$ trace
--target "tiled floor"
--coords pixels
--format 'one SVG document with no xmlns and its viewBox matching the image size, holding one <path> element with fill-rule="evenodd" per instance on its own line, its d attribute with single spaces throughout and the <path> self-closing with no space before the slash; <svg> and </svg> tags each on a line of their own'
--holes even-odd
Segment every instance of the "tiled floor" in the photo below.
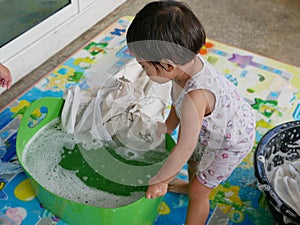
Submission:
<svg viewBox="0 0 300 225">
<path fill-rule="evenodd" d="M 288 63 L 293 65 L 300 66 L 299 60 L 300 56 L 300 1 L 298 0 L 200 0 L 184 0 L 198 16 L 206 30 L 208 38 L 212 39 L 237 47 L 260 54 L 264 56 Z M 52 57 L 41 66 L 13 85 L 11 89 L 1 94 L 0 109 L 9 103 L 16 97 L 33 85 L 39 79 L 55 67 L 61 63 L 85 43 L 118 18 L 125 15 L 135 15 L 138 10 L 150 0 L 128 0 L 128 1 L 73 42 L 68 46 Z"/>
</svg>

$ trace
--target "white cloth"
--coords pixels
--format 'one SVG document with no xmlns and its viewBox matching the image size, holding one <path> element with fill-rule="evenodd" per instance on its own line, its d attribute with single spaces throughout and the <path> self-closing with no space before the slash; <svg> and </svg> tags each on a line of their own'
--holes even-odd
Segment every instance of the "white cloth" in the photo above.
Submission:
<svg viewBox="0 0 300 225">
<path fill-rule="evenodd" d="M 300 159 L 297 160 L 292 162 L 290 162 L 286 161 L 286 162 L 276 168 L 273 172 L 273 177 L 271 174 L 271 184 L 274 188 L 275 191 L 285 203 L 289 205 L 299 216 L 300 214 Z"/>
<path fill-rule="evenodd" d="M 111 136 L 115 136 L 122 144 L 130 148 L 138 150 L 147 150 L 156 148 L 162 141 L 165 137 L 157 137 L 156 132 L 156 122 L 164 122 L 163 113 L 167 106 L 167 99 L 162 98 L 160 90 L 156 88 L 153 89 L 154 84 L 146 75 L 142 74 L 134 82 L 130 82 L 125 79 L 119 78 L 118 81 L 118 87 L 114 90 L 108 93 L 103 100 L 102 105 L 103 121 L 107 130 Z"/>
<path fill-rule="evenodd" d="M 170 84 L 159 85 L 151 81 L 145 73 L 141 72 L 140 65 L 136 64 L 130 66 L 131 75 L 124 72 L 124 70 L 115 75 L 110 77 L 99 89 L 95 95 L 95 89 L 89 92 L 79 90 L 79 87 L 74 87 L 66 91 L 64 96 L 65 102 L 61 117 L 62 125 L 66 132 L 75 134 L 76 141 L 83 143 L 84 147 L 88 149 L 94 149 L 102 146 L 102 141 L 110 141 L 113 139 L 132 149 L 144 151 L 156 148 L 164 139 L 164 137 L 157 137 L 156 132 L 156 126 L 157 122 L 163 122 L 167 106 L 170 104 Z M 135 72 L 138 71 L 138 76 Z"/>
<path fill-rule="evenodd" d="M 111 80 L 112 74 L 109 68 L 106 67 L 111 64 L 107 63 L 103 62 L 94 64 L 86 73 L 87 73 L 87 83 L 94 93 L 97 93 L 101 88 L 109 86 L 108 82 L 112 81 Z M 114 74 L 113 77 L 116 78 L 127 77 L 125 78 L 132 82 L 134 81 L 139 77 L 143 70 L 142 68 L 134 58 L 133 60 L 128 63 L 119 71 Z M 106 59 L 109 60 L 111 59 Z"/>
</svg>

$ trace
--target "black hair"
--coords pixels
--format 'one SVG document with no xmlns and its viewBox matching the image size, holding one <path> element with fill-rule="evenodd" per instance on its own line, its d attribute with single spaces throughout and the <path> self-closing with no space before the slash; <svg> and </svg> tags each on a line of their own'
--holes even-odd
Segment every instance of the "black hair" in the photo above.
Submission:
<svg viewBox="0 0 300 225">
<path fill-rule="evenodd" d="M 138 12 L 130 25 L 127 32 L 126 39 L 129 50 L 136 56 L 144 60 L 155 63 L 159 63 L 163 59 L 168 59 L 177 64 L 183 65 L 193 59 L 200 49 L 205 43 L 206 35 L 203 27 L 198 19 L 189 7 L 185 3 L 169 0 L 165 1 L 155 1 L 147 4 Z"/>
</svg>

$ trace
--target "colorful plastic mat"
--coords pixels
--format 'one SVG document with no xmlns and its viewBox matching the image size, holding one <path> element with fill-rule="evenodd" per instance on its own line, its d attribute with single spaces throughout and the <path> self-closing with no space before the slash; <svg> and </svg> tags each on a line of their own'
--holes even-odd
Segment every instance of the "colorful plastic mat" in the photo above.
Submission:
<svg viewBox="0 0 300 225">
<path fill-rule="evenodd" d="M 243 95 L 257 112 L 257 121 L 256 146 L 261 137 L 270 129 L 277 125 L 288 121 L 300 119 L 300 68 L 286 64 L 208 39 L 207 42 L 200 52 L 205 58 L 222 72 L 233 84 L 237 86 Z M 5 147 L 1 149 L 0 156 L 2 162 L 12 162 L 17 160 L 15 150 L 16 136 L 22 115 L 34 100 L 48 96 L 62 97 L 64 91 L 74 85 L 78 85 L 83 89 L 89 89 L 86 80 L 89 69 L 95 65 L 100 66 L 105 74 L 117 72 L 132 59 L 125 44 L 125 31 L 133 17 L 128 16 L 121 18 L 91 40 L 63 63 L 48 74 L 33 87 L 0 112 L 0 136 L 5 142 Z M 217 187 L 210 196 L 211 206 L 209 217 L 207 224 L 230 225 L 228 224 L 250 225 L 254 224 L 258 225 L 273 224 L 273 219 L 267 208 L 265 199 L 258 189 L 253 167 L 253 158 L 254 149 L 233 173 L 228 180 Z M 0 224 L 11 225 L 19 224 L 26 225 L 42 225 L 50 224 L 65 225 L 65 222 L 51 213 L 38 202 L 24 173 L 16 174 L 0 174 Z M 165 197 L 160 209 L 160 215 L 154 225 L 180 225 L 184 224 L 187 207 L 187 196 L 183 195 L 168 193 Z M 187 180 L 187 171 L 185 166 L 178 176 Z M 38 119 L 41 112 L 35 112 Z M 176 139 L 176 132 L 172 135 Z"/>
</svg>

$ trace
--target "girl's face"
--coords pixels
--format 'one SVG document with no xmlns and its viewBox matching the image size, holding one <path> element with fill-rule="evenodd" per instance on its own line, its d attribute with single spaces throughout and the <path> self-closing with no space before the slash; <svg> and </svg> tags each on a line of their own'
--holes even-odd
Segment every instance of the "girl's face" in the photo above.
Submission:
<svg viewBox="0 0 300 225">
<path fill-rule="evenodd" d="M 168 75 L 171 75 L 159 64 L 156 65 L 158 66 L 155 66 L 150 62 L 142 60 L 138 58 L 136 58 L 138 62 L 146 72 L 146 73 L 152 81 L 159 83 L 165 83 L 171 80 L 172 78 Z"/>
</svg>

